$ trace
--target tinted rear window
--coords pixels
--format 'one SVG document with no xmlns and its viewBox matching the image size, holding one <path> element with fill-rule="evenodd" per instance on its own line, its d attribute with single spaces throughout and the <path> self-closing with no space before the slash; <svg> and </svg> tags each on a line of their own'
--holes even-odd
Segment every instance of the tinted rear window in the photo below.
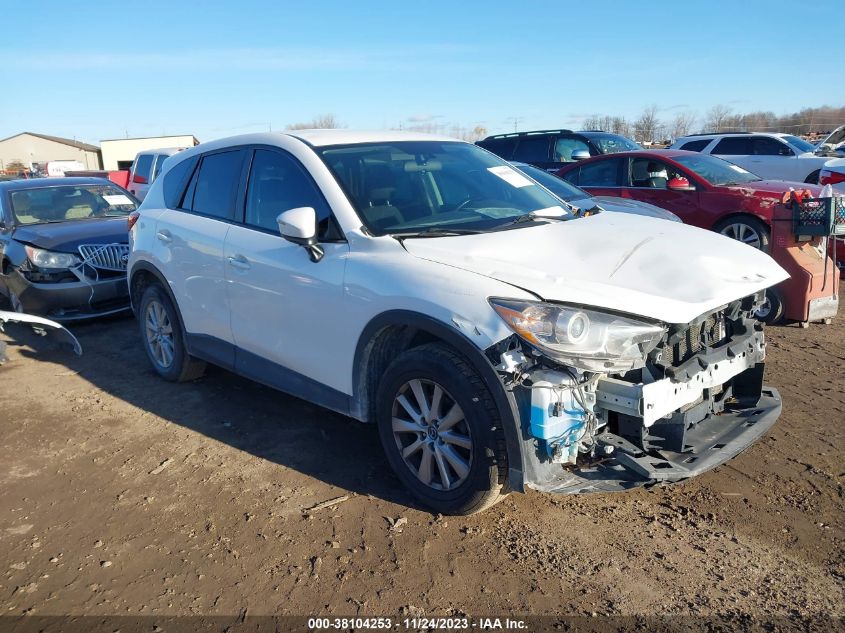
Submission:
<svg viewBox="0 0 845 633">
<path fill-rule="evenodd" d="M 531 163 L 542 162 L 549 162 L 550 136 L 538 136 L 536 137 L 524 137 L 520 138 L 513 156 L 513 160 Z"/>
<path fill-rule="evenodd" d="M 201 214 L 228 220 L 234 220 L 234 210 L 236 197 L 240 183 L 245 150 L 235 150 L 211 154 L 204 156 L 194 180 L 191 210 Z"/>
<path fill-rule="evenodd" d="M 142 154 L 137 157 L 134 168 L 134 174 L 149 179 L 153 160 L 153 154 Z"/>
<path fill-rule="evenodd" d="M 711 142 L 711 139 L 698 139 L 700 140 L 691 141 L 686 143 L 682 145 L 679 149 L 687 151 L 691 151 L 700 152 Z"/>
</svg>

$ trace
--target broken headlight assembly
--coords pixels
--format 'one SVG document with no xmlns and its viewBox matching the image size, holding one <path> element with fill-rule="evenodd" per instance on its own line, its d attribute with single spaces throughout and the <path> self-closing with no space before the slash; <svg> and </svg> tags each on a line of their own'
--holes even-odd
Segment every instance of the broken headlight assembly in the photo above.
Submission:
<svg viewBox="0 0 845 633">
<path fill-rule="evenodd" d="M 490 304 L 511 330 L 543 354 L 554 360 L 584 371 L 603 373 L 623 372 L 644 366 L 647 354 L 655 348 L 667 330 L 665 326 L 636 319 L 596 310 L 539 302 L 491 298 Z"/>
<path fill-rule="evenodd" d="M 29 261 L 37 268 L 55 270 L 68 269 L 82 262 L 79 257 L 71 253 L 65 253 L 49 251 L 31 246 L 26 246 L 25 249 Z"/>
</svg>

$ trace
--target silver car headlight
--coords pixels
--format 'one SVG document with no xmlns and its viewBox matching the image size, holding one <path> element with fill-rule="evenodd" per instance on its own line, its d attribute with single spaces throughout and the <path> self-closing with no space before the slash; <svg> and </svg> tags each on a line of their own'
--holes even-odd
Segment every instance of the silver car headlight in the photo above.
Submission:
<svg viewBox="0 0 845 633">
<path fill-rule="evenodd" d="M 667 330 L 665 326 L 596 310 L 539 302 L 491 298 L 490 304 L 512 331 L 550 358 L 584 371 L 604 373 L 622 372 L 644 366 L 647 354 L 653 350 Z"/>
<path fill-rule="evenodd" d="M 80 263 L 80 258 L 74 254 L 49 251 L 31 246 L 26 246 L 25 249 L 29 261 L 37 267 L 45 269 L 67 269 Z"/>
</svg>

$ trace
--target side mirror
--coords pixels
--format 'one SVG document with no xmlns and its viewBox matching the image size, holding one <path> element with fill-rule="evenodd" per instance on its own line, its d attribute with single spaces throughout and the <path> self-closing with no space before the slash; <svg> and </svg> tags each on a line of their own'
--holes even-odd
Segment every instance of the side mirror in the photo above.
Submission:
<svg viewBox="0 0 845 633">
<path fill-rule="evenodd" d="M 668 181 L 667 185 L 667 189 L 674 191 L 694 191 L 695 187 L 691 185 L 688 179 L 684 177 L 674 177 Z"/>
<path fill-rule="evenodd" d="M 148 180 L 147 177 L 138 174 L 134 174 L 132 180 L 133 182 L 139 184 L 148 184 Z"/>
<path fill-rule="evenodd" d="M 574 161 L 578 161 L 588 159 L 591 157 L 589 151 L 581 149 L 576 149 L 571 154 L 571 159 Z"/>
<path fill-rule="evenodd" d="M 283 212 L 277 216 L 277 224 L 281 236 L 292 243 L 302 246 L 307 250 L 312 261 L 319 262 L 324 255 L 324 251 L 317 241 L 317 220 L 315 208 L 309 207 L 299 207 Z"/>
</svg>

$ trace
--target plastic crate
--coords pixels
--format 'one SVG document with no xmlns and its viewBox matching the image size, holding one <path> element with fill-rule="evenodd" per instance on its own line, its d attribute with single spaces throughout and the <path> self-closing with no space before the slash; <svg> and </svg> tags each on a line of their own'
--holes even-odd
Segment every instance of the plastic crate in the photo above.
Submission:
<svg viewBox="0 0 845 633">
<path fill-rule="evenodd" d="M 794 234 L 810 236 L 845 235 L 845 197 L 838 196 L 830 198 L 806 199 L 799 205 L 793 205 L 793 214 Z"/>
</svg>

